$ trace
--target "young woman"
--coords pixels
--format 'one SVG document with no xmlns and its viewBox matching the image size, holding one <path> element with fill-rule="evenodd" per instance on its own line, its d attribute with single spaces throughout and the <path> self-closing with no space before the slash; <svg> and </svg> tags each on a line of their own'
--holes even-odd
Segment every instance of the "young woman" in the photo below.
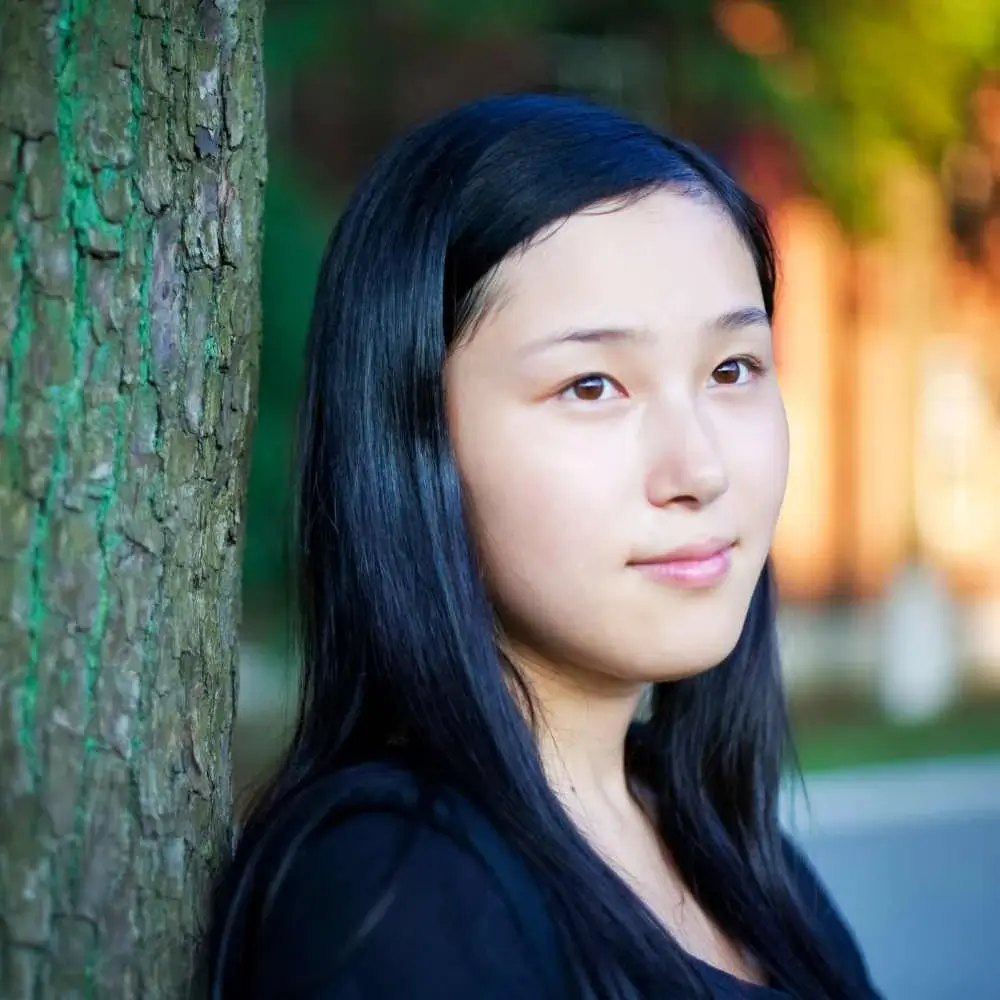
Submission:
<svg viewBox="0 0 1000 1000">
<path fill-rule="evenodd" d="M 303 682 L 298 728 L 287 760 L 246 827 L 220 898 L 212 955 L 216 998 L 332 1000 L 491 1000 L 724 998 L 829 1000 L 875 996 L 855 943 L 808 865 L 779 831 L 775 802 L 789 741 L 775 638 L 775 602 L 768 554 L 786 480 L 787 428 L 772 359 L 773 253 L 762 214 L 725 173 L 695 149 L 594 105 L 558 96 L 509 96 L 467 105 L 413 132 L 378 162 L 342 215 L 322 264 L 307 359 L 298 509 Z"/>
</svg>

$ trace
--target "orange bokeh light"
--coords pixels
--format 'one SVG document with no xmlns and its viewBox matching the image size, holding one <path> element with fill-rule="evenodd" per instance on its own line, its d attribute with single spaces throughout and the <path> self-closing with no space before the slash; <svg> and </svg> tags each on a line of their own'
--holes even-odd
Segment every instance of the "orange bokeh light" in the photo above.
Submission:
<svg viewBox="0 0 1000 1000">
<path fill-rule="evenodd" d="M 782 18 L 772 6 L 762 0 L 721 0 L 715 7 L 714 15 L 717 26 L 726 39 L 736 48 L 751 55 L 762 57 L 772 57 L 787 52 L 790 47 L 790 39 Z"/>
</svg>

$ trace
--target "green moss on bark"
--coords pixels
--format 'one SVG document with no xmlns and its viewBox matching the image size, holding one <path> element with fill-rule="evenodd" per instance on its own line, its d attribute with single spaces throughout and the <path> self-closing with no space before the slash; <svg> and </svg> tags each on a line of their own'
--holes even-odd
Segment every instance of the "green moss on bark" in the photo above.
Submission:
<svg viewBox="0 0 1000 1000">
<path fill-rule="evenodd" d="M 243 504 L 256 385 L 259 329 L 259 231 L 264 155 L 259 0 L 59 0 L 14 4 L 0 18 L 0 354 L 0 895 L 6 902 L 0 929 L 0 995 L 15 1000 L 68 996 L 154 1000 L 186 994 L 212 869 L 229 843 L 230 783 L 228 748 L 233 709 Z"/>
</svg>

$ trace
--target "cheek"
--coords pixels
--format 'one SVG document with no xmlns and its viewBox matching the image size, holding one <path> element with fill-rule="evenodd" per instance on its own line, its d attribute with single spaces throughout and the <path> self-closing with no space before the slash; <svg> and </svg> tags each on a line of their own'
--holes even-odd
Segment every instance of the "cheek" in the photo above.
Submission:
<svg viewBox="0 0 1000 1000">
<path fill-rule="evenodd" d="M 789 455 L 789 437 L 785 412 L 779 396 L 775 394 L 766 407 L 761 407 L 752 413 L 743 413 L 729 419 L 720 437 L 725 443 L 726 459 L 732 495 L 746 516 L 752 517 L 756 528 L 772 531 L 782 505 L 787 479 Z"/>
<path fill-rule="evenodd" d="M 466 490 L 476 534 L 490 569 L 502 576 L 569 572 L 583 564 L 607 535 L 609 520 L 621 506 L 622 456 L 608 449 L 606 454 L 598 447 L 569 447 L 536 427 L 531 434 L 496 435 L 492 441 L 462 462 Z"/>
<path fill-rule="evenodd" d="M 488 587 L 499 604 L 522 615 L 532 606 L 554 606 L 580 599 L 572 597 L 599 566 L 619 564 L 624 557 L 620 542 L 612 533 L 627 500 L 630 457 L 600 434 L 588 433 L 586 446 L 557 422 L 533 421 L 531 427 L 493 419 L 489 432 L 460 442 L 457 449 L 473 531 L 485 568 Z"/>
</svg>

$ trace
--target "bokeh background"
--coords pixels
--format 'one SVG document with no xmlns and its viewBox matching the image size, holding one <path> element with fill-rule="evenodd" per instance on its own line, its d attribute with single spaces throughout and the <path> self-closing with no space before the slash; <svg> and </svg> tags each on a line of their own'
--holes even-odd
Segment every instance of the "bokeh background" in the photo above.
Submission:
<svg viewBox="0 0 1000 1000">
<path fill-rule="evenodd" d="M 792 470 L 775 552 L 784 603 L 781 625 L 787 677 L 801 753 L 823 828 L 814 850 L 862 935 L 890 997 L 999 996 L 1000 987 L 979 983 L 976 963 L 1000 942 L 992 914 L 1000 904 L 1000 505 L 1000 0 L 366 0 L 269 0 L 265 37 L 270 171 L 265 209 L 263 366 L 249 499 L 241 701 L 236 744 L 237 788 L 246 791 L 267 770 L 282 742 L 293 702 L 294 654 L 288 631 L 287 555 L 293 430 L 304 340 L 319 255 L 344 198 L 381 149 L 402 131 L 463 100 L 499 91 L 558 88 L 587 94 L 700 144 L 734 173 L 769 212 L 783 266 L 776 326 L 779 365 L 792 429 Z M 946 867 L 954 855 L 987 870 L 985 878 Z M 934 934 L 922 962 L 904 961 L 924 934 Z M 921 903 L 940 911 L 928 931 Z"/>
</svg>

